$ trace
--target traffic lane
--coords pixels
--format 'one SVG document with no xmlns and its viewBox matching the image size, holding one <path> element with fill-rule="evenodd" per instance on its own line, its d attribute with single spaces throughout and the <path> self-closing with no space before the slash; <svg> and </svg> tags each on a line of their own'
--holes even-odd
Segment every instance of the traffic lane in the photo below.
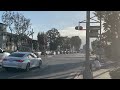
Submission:
<svg viewBox="0 0 120 90">
<path fill-rule="evenodd" d="M 54 61 L 56 60 L 50 60 L 50 62 L 46 68 L 41 71 L 37 70 L 34 70 L 34 72 L 30 72 L 26 74 L 17 76 L 13 78 L 19 79 L 17 78 L 19 78 L 23 79 L 21 78 L 28 79 L 26 78 L 31 79 L 36 79 L 34 78 L 39 79 L 44 79 L 51 78 L 51 75 L 53 79 L 54 77 L 57 78 L 58 76 L 54 76 L 56 75 L 60 75 L 59 76 L 59 79 L 61 77 L 62 79 L 61 75 L 66 73 L 70 73 L 65 75 L 67 76 L 66 77 L 67 77 L 71 74 L 71 70 L 73 72 L 79 71 L 83 66 L 84 61 L 79 62 L 81 61 L 78 59 L 73 59 L 75 60 L 70 61 L 72 60 L 68 61 L 70 60 L 60 60 L 62 61 L 58 60 Z M 65 78 L 65 76 L 63 77 Z"/>
<path fill-rule="evenodd" d="M 64 79 L 65 77 L 69 77 L 69 76 L 72 72 L 76 72 L 80 71 L 80 65 L 78 62 L 77 64 L 75 63 L 72 64 L 68 63 L 64 65 L 68 65 L 67 66 L 61 65 L 63 64 L 57 65 L 50 65 L 42 70 L 41 71 L 39 70 L 35 70 L 28 73 L 16 76 L 10 78 L 17 79 L 28 79 L 26 78 L 31 79 L 41 79 L 54 78 L 52 79 L 56 78 L 59 78 Z M 63 77 L 63 74 L 66 74 L 66 76 L 64 75 Z"/>
<path fill-rule="evenodd" d="M 29 72 L 25 72 L 24 70 L 10 69 L 11 70 L 7 71 L 1 67 L 0 68 L 0 79 L 7 79 L 11 78 L 22 75 L 32 72 L 36 70 L 39 70 L 40 71 L 47 67 L 47 60 L 44 60 L 42 65 L 40 69 L 38 68 L 32 68 Z"/>
<path fill-rule="evenodd" d="M 79 62 L 82 61 L 86 60 L 84 58 L 80 60 L 79 58 L 73 58 L 75 59 L 71 58 L 73 59 L 69 58 L 63 58 L 65 59 L 61 58 L 62 59 L 58 58 L 52 58 L 48 60 L 45 61 L 47 61 L 44 66 L 44 68 L 39 69 L 35 68 L 33 69 L 29 72 L 23 72 L 19 71 L 21 72 L 17 71 L 8 72 L 4 70 L 2 70 L 2 72 L 0 74 L 0 79 L 4 79 L 8 78 L 10 79 L 14 78 L 12 79 L 17 78 L 17 79 L 20 78 L 25 78 L 23 77 L 27 78 L 32 77 L 30 78 L 40 76 L 39 78 L 51 78 L 51 73 L 53 77 L 54 76 L 55 79 L 55 75 L 53 74 L 57 74 L 56 77 L 57 75 L 56 79 L 59 75 L 62 79 L 63 78 L 61 74 L 58 73 L 64 72 L 63 73 L 63 74 L 68 73 L 70 73 L 67 71 L 71 70 L 76 71 L 77 69 L 78 68 L 83 67 L 83 63 L 85 62 Z M 68 75 L 66 74 L 66 78 Z M 81 63 L 82 65 L 79 64 Z M 48 66 L 47 64 L 48 62 Z M 74 63 L 75 62 L 77 63 Z M 65 76 L 64 77 L 65 79 Z"/>
<path fill-rule="evenodd" d="M 1 70 L 0 75 L 0 79 L 14 78 L 20 76 L 22 77 L 23 76 L 29 75 L 30 73 L 30 75 L 34 73 L 38 74 L 38 75 L 43 73 L 41 72 L 44 72 L 45 73 L 44 76 L 46 73 L 46 72 L 50 73 L 48 72 L 49 70 L 47 66 L 47 64 L 52 65 L 58 64 L 62 63 L 60 64 L 65 63 L 67 63 L 69 60 L 69 62 L 79 61 L 78 58 L 76 61 L 76 59 L 73 61 L 73 59 L 69 58 L 62 58 L 60 59 L 56 58 L 52 57 L 54 58 L 45 58 L 43 61 L 44 65 L 43 66 L 47 68 L 35 69 L 33 69 L 29 72 L 23 72 L 19 71 L 21 72 L 17 71 L 12 71 L 8 72 L 4 70 Z M 61 67 L 61 65 L 58 65 L 58 67 Z M 50 65 L 50 67 L 51 67 L 51 66 Z M 53 67 L 54 67 L 54 66 L 53 65 Z M 36 72 L 37 72 L 38 73 L 36 73 Z"/>
</svg>

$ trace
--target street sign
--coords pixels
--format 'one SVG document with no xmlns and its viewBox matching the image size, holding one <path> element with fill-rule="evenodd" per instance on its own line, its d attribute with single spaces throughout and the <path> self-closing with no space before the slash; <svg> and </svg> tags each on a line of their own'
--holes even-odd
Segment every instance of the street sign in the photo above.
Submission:
<svg viewBox="0 0 120 90">
<path fill-rule="evenodd" d="M 95 38 L 99 36 L 97 35 L 99 35 L 98 30 L 100 30 L 100 26 L 90 26 L 90 34 L 89 34 L 91 38 Z"/>
<path fill-rule="evenodd" d="M 94 38 L 98 37 L 99 33 L 98 34 L 98 30 L 90 30 L 90 34 L 88 35 L 92 38 Z"/>
<path fill-rule="evenodd" d="M 100 30 L 100 26 L 90 26 L 90 30 Z"/>
</svg>

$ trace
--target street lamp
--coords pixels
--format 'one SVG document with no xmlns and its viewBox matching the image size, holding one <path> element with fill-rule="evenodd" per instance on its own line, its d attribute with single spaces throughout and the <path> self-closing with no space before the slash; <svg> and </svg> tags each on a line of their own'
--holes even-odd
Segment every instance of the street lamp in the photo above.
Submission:
<svg viewBox="0 0 120 90">
<path fill-rule="evenodd" d="M 32 32 L 31 30 L 29 35 L 32 35 L 32 52 L 33 50 L 33 35 L 34 33 L 32 28 Z"/>
</svg>

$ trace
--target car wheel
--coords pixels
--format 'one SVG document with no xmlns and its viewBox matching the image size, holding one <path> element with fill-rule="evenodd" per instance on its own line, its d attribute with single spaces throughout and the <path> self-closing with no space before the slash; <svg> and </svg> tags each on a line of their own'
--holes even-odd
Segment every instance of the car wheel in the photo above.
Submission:
<svg viewBox="0 0 120 90">
<path fill-rule="evenodd" d="M 38 68 L 41 68 L 42 62 L 40 59 Z"/>
<path fill-rule="evenodd" d="M 28 72 L 30 69 L 30 64 L 28 63 L 25 70 L 26 71 Z"/>
</svg>

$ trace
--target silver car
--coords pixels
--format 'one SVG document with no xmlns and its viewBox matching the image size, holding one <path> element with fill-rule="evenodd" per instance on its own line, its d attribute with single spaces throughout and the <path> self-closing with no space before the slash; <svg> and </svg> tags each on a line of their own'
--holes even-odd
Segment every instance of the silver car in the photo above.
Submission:
<svg viewBox="0 0 120 90">
<path fill-rule="evenodd" d="M 13 53 L 4 59 L 3 60 L 2 64 L 2 68 L 6 68 L 4 69 L 8 70 L 8 68 L 24 69 L 24 70 L 28 71 L 31 69 L 29 68 L 38 67 L 40 68 L 42 64 L 42 60 L 39 56 L 39 59 L 34 53 L 30 52 L 15 52 Z"/>
</svg>

